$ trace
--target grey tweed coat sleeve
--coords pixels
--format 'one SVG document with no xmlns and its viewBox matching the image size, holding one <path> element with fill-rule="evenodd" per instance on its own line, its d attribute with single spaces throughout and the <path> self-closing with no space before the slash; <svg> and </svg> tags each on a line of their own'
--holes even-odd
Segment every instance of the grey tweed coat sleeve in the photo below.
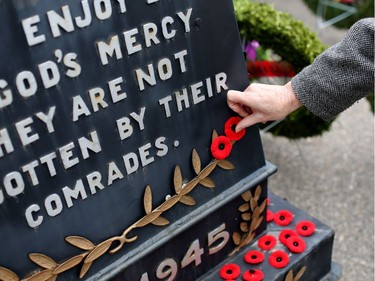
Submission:
<svg viewBox="0 0 375 281">
<path fill-rule="evenodd" d="M 359 21 L 351 27 L 343 41 L 331 47 L 318 56 L 311 65 L 307 66 L 297 75 L 291 81 L 292 87 L 297 97 L 306 108 L 315 115 L 327 121 L 328 121 L 349 107 L 354 103 L 374 90 L 374 18 L 367 18 Z"/>
</svg>

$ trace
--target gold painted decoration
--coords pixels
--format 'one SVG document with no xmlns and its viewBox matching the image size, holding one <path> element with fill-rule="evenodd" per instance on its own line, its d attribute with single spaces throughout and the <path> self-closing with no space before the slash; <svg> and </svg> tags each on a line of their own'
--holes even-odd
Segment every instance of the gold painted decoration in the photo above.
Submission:
<svg viewBox="0 0 375 281">
<path fill-rule="evenodd" d="M 264 211 L 266 207 L 267 202 L 265 199 L 259 206 L 259 201 L 262 191 L 261 185 L 256 187 L 254 194 L 249 190 L 243 193 L 241 197 L 246 202 L 237 209 L 241 212 L 241 218 L 240 229 L 241 233 L 235 231 L 232 236 L 233 241 L 236 247 L 229 256 L 231 256 L 238 252 L 241 248 L 247 245 L 252 242 L 255 237 L 255 232 L 261 224 L 264 219 L 261 215 Z"/>
<path fill-rule="evenodd" d="M 285 281 L 296 281 L 300 280 L 300 279 L 303 275 L 305 272 L 307 268 L 305 265 L 304 267 L 302 267 L 298 273 L 294 276 L 294 274 L 293 270 L 290 270 L 286 276 Z"/>
<path fill-rule="evenodd" d="M 211 189 L 215 187 L 215 182 L 208 176 L 218 167 L 227 170 L 232 170 L 236 168 L 231 162 L 226 159 L 212 159 L 203 169 L 201 159 L 197 151 L 193 148 L 192 155 L 192 166 L 196 176 L 188 182 L 184 183 L 181 168 L 177 165 L 174 170 L 174 175 L 173 182 L 175 194 L 167 196 L 165 201 L 155 208 L 153 208 L 152 197 L 152 189 L 150 185 L 146 186 L 143 197 L 143 204 L 145 215 L 130 226 L 125 229 L 121 235 L 112 237 L 96 244 L 84 237 L 78 236 L 69 236 L 65 238 L 66 242 L 84 252 L 58 263 L 51 258 L 41 253 L 33 253 L 29 254 L 29 259 L 39 266 L 40 268 L 30 274 L 22 280 L 27 281 L 53 281 L 57 279 L 58 275 L 80 265 L 81 267 L 79 278 L 83 278 L 86 275 L 93 263 L 105 254 L 114 254 L 123 248 L 125 244 L 135 242 L 139 236 L 130 236 L 130 232 L 135 229 L 144 227 L 151 224 L 160 227 L 168 225 L 169 221 L 161 215 L 178 203 L 181 203 L 188 206 L 195 206 L 196 200 L 189 193 L 199 184 L 206 188 Z M 248 243 L 254 236 L 253 231 L 260 225 L 262 218 L 257 217 L 254 224 L 254 216 L 250 226 L 251 230 L 249 234 L 245 236 L 236 238 L 236 245 L 243 245 L 244 242 Z M 4 267 L 0 267 L 0 281 L 19 281 L 20 279 L 16 273 Z M 212 132 L 212 141 L 219 137 L 216 131 Z M 253 198 L 259 197 L 258 191 Z M 231 141 L 232 146 L 236 141 Z M 247 219 L 248 215 L 243 214 Z"/>
</svg>

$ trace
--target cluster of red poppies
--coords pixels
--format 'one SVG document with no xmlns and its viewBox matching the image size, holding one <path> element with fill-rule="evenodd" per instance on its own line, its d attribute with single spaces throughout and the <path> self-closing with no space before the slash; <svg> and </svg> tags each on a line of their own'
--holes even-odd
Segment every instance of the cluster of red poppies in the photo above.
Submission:
<svg viewBox="0 0 375 281">
<path fill-rule="evenodd" d="M 302 253 L 306 248 L 306 243 L 302 237 L 310 236 L 314 234 L 315 230 L 315 224 L 308 220 L 302 220 L 296 224 L 295 229 L 287 228 L 281 230 L 277 238 L 272 235 L 264 235 L 258 239 L 257 247 L 261 250 L 256 250 L 254 249 L 247 252 L 244 257 L 244 261 L 247 263 L 255 266 L 261 264 L 265 259 L 265 252 L 273 250 L 277 246 L 278 241 L 292 253 L 295 254 Z M 280 210 L 276 212 L 267 211 L 267 221 L 270 222 L 272 221 L 279 226 L 286 227 L 292 223 L 294 216 L 289 210 Z M 286 267 L 289 263 L 289 254 L 280 248 L 269 253 L 268 258 L 268 263 L 274 268 L 278 269 Z M 226 264 L 221 269 L 219 273 L 221 278 L 227 281 L 233 281 L 241 275 L 241 268 L 236 264 Z M 246 281 L 261 281 L 264 277 L 264 273 L 259 269 L 252 269 L 245 271 L 242 275 L 242 279 Z M 266 202 L 270 202 L 268 198 Z"/>
<path fill-rule="evenodd" d="M 235 131 L 236 126 L 241 120 L 241 118 L 236 116 L 237 117 L 232 117 L 225 123 L 224 127 L 224 131 L 225 135 L 223 136 L 219 136 L 212 141 L 211 148 L 211 152 L 214 158 L 219 159 L 217 160 L 222 160 L 226 158 L 230 155 L 232 148 L 233 141 L 234 142 L 240 140 L 244 136 L 246 132 L 244 129 L 238 132 Z"/>
</svg>

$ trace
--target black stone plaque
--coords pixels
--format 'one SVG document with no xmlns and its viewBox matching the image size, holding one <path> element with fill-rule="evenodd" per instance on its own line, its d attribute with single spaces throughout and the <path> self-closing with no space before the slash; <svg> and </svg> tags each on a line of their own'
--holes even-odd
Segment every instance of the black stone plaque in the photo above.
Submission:
<svg viewBox="0 0 375 281">
<path fill-rule="evenodd" d="M 22 278 L 35 270 L 42 270 L 47 279 L 53 274 L 64 280 L 76 280 L 82 267 L 88 270 L 84 277 L 94 276 L 125 256 L 136 252 L 142 244 L 164 231 L 172 233 L 178 228 L 172 224 L 221 195 L 230 187 L 249 188 L 248 184 L 238 182 L 252 175 L 253 185 L 265 179 L 256 175 L 269 173 L 264 158 L 257 127 L 249 128 L 244 138 L 234 144 L 228 160 L 236 167 L 233 171 L 215 167 L 209 174 L 209 179 L 216 184 L 214 188 L 207 188 L 194 181 L 197 165 L 192 163 L 192 151 L 196 151 L 202 168 L 207 167 L 213 158 L 210 149 L 214 129 L 220 135 L 224 134 L 224 124 L 232 115 L 226 104 L 227 89 L 245 89 L 248 80 L 231 0 L 198 0 L 188 1 L 166 0 L 56 0 L 0 1 L 0 32 L 2 39 L 0 50 L 0 232 L 3 241 L 0 247 L 0 266 Z M 155 209 L 176 194 L 175 181 L 187 184 L 192 181 L 195 186 L 188 195 L 195 199 L 195 206 L 176 203 L 155 214 Z M 159 215 L 170 222 L 170 227 L 153 226 L 148 223 Z M 137 227 L 125 236 L 131 240 L 122 245 L 120 239 L 109 240 L 120 235 L 138 221 Z M 152 211 L 156 216 L 139 221 Z M 85 237 L 84 242 L 75 238 L 65 239 L 74 236 Z M 107 253 L 117 247 L 116 253 Z M 181 173 L 174 170 L 177 164 Z"/>
</svg>

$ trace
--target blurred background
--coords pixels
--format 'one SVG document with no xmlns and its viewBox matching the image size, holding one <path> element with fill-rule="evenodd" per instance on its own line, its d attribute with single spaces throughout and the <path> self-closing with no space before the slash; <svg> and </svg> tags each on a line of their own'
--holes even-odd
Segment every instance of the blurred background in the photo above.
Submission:
<svg viewBox="0 0 375 281">
<path fill-rule="evenodd" d="M 373 95 L 358 102 L 341 114 L 330 124 L 318 120 L 305 111 L 299 112 L 282 121 L 276 127 L 274 122 L 262 126 L 262 138 L 266 159 L 278 167 L 278 172 L 269 179 L 270 190 L 333 228 L 336 232 L 334 245 L 333 260 L 342 266 L 342 281 L 374 281 L 374 121 Z M 284 84 L 301 69 L 308 64 L 324 49 L 340 41 L 354 22 L 361 18 L 374 16 L 374 1 L 362 0 L 254 0 L 253 14 L 241 9 L 240 1 L 234 0 L 240 31 L 247 54 L 247 61 L 250 80 L 266 83 Z"/>
</svg>

